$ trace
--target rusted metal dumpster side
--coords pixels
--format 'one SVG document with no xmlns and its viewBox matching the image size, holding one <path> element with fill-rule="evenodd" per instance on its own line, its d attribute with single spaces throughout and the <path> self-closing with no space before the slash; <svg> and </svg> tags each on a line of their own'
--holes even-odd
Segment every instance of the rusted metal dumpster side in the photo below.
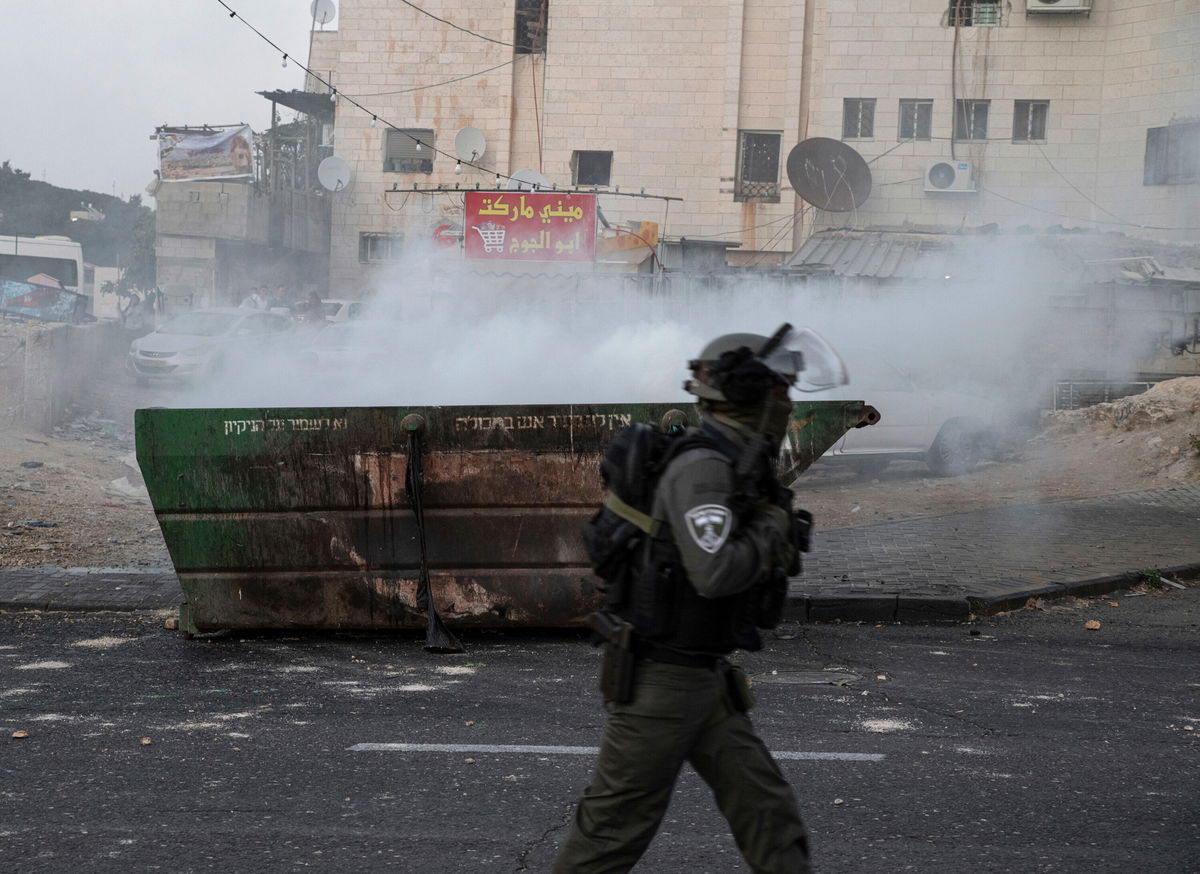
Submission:
<svg viewBox="0 0 1200 874">
<path fill-rule="evenodd" d="M 447 624 L 462 626 L 567 626 L 580 624 L 599 599 L 580 541 L 580 528 L 603 498 L 597 467 L 604 448 L 617 431 L 633 422 L 696 424 L 694 408 L 661 404 L 587 406 L 397 407 L 269 409 L 149 409 L 136 412 L 137 457 L 186 600 L 180 616 L 183 632 L 251 628 L 384 629 L 425 627 L 425 618 L 415 604 L 420 565 L 419 533 L 404 485 L 412 436 L 417 436 L 424 477 L 422 496 L 428 563 L 435 606 Z M 826 401 L 798 409 L 795 434 L 808 435 L 795 462 L 806 466 L 862 418 L 862 404 Z"/>
</svg>

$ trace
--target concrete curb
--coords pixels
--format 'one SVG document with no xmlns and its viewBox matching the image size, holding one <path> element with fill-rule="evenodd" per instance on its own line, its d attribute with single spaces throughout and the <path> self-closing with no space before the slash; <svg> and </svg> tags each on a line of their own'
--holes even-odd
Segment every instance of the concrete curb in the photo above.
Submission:
<svg viewBox="0 0 1200 874">
<path fill-rule="evenodd" d="M 830 592 L 792 594 L 785 610 L 785 620 L 798 623 L 837 621 L 919 623 L 967 621 L 971 615 L 991 615 L 1023 607 L 1030 598 L 1094 597 L 1136 585 L 1145 579 L 1141 570 L 1065 583 L 1031 587 L 1027 583 L 1015 581 L 1012 589 L 1002 594 L 986 595 L 970 595 L 965 589 L 961 594 L 905 592 Z M 1162 577 L 1189 580 L 1200 579 L 1200 563 L 1156 569 Z"/>
<path fill-rule="evenodd" d="M 971 594 L 967 585 L 958 592 L 893 591 L 889 592 L 839 590 L 790 594 L 785 610 L 785 621 L 800 623 L 839 621 L 849 622 L 950 623 L 967 621 L 971 616 L 990 615 L 1023 607 L 1030 598 L 1095 597 L 1138 584 L 1144 577 L 1139 570 L 1065 583 L 1031 586 L 1025 581 L 1013 581 L 1011 588 L 987 594 Z M 176 609 L 185 599 L 172 572 L 60 571 L 54 574 L 44 571 L 36 572 L 0 571 L 0 611 L 128 612 Z M 1157 569 L 1163 577 L 1191 580 L 1200 579 L 1200 562 Z M 4 576 L 20 574 L 21 582 L 4 584 Z"/>
</svg>

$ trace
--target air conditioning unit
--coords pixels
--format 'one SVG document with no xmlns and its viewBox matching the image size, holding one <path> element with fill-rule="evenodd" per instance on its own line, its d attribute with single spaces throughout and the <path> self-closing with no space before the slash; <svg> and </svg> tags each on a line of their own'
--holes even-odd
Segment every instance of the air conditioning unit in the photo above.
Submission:
<svg viewBox="0 0 1200 874">
<path fill-rule="evenodd" d="M 1040 14 L 1044 13 L 1065 14 L 1090 14 L 1092 6 L 1092 0 L 1026 0 L 1026 14 Z"/>
<path fill-rule="evenodd" d="M 924 191 L 929 192 L 974 192 L 975 188 L 971 163 L 962 161 L 932 161 L 926 167 Z"/>
</svg>

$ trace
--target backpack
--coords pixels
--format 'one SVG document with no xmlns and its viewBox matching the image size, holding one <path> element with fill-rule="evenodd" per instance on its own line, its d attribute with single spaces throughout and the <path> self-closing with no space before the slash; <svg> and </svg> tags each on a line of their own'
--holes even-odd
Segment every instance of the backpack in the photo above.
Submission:
<svg viewBox="0 0 1200 874">
<path fill-rule="evenodd" d="M 648 424 L 636 423 L 622 430 L 611 442 L 600 464 L 601 476 L 607 490 L 604 504 L 583 527 L 583 541 L 593 572 L 601 579 L 606 608 L 619 611 L 627 604 L 648 543 L 659 535 L 663 523 L 650 515 L 654 495 L 661 476 L 673 459 L 688 449 L 713 446 L 712 441 L 697 430 L 680 428 L 665 432 Z"/>
</svg>

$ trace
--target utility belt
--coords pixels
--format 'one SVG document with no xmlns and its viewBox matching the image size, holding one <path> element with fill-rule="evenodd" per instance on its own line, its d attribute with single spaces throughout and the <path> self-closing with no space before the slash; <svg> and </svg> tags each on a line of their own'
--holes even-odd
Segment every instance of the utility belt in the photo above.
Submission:
<svg viewBox="0 0 1200 874">
<path fill-rule="evenodd" d="M 745 712 L 754 706 L 754 697 L 750 690 L 748 681 L 742 669 L 727 662 L 722 655 L 684 652 L 649 641 L 635 635 L 631 623 L 608 611 L 597 611 L 589 616 L 588 624 L 594 633 L 594 643 L 605 646 L 600 675 L 600 688 L 606 702 L 625 705 L 633 699 L 638 661 L 650 661 L 723 673 L 734 711 Z"/>
<path fill-rule="evenodd" d="M 633 652 L 637 658 L 685 667 L 715 670 L 723 657 L 716 654 L 700 654 L 683 652 L 645 640 L 636 637 L 633 642 Z"/>
</svg>

